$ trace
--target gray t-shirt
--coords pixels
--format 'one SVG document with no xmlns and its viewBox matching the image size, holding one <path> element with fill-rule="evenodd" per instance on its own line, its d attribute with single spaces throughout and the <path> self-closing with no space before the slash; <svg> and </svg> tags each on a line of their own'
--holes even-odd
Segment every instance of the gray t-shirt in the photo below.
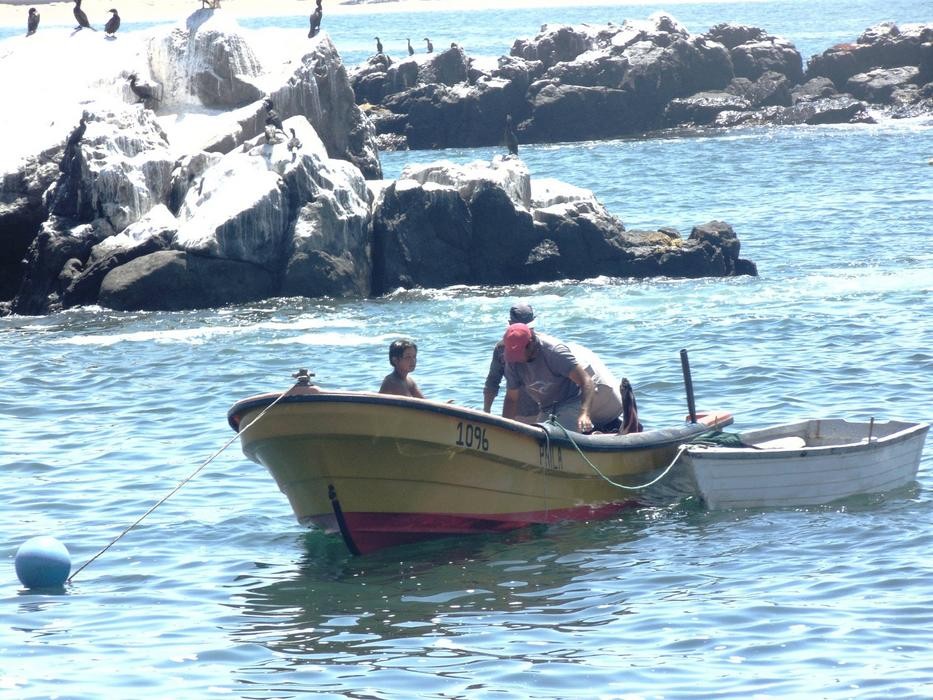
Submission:
<svg viewBox="0 0 933 700">
<path fill-rule="evenodd" d="M 508 389 L 523 389 L 539 404 L 542 411 L 546 412 L 556 405 L 580 395 L 580 388 L 568 375 L 578 363 L 585 368 L 587 363 L 578 360 L 571 348 L 546 334 L 536 333 L 536 337 L 540 343 L 539 351 L 531 362 L 505 363 L 505 374 Z"/>
</svg>

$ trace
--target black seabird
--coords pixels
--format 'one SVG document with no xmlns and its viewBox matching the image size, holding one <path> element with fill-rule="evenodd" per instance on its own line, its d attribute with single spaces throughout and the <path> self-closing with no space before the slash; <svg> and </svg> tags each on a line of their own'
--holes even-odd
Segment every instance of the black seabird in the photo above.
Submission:
<svg viewBox="0 0 933 700">
<path fill-rule="evenodd" d="M 40 20 L 40 16 L 35 8 L 30 8 L 28 12 L 27 29 L 27 37 L 35 33 L 36 33 Z"/>
<path fill-rule="evenodd" d="M 70 134 L 67 141 L 67 146 L 72 147 L 79 143 L 86 131 L 88 114 L 87 112 L 83 112 L 78 125 Z"/>
<path fill-rule="evenodd" d="M 429 38 L 425 37 L 424 40 L 426 42 L 427 46 L 427 53 L 433 53 L 433 45 Z"/>
<path fill-rule="evenodd" d="M 506 119 L 504 139 L 510 155 L 518 155 L 518 141 L 517 136 L 513 128 L 511 115 L 507 113 Z"/>
<path fill-rule="evenodd" d="M 322 0 L 317 0 L 315 9 L 310 16 L 310 27 L 308 37 L 311 38 L 317 35 L 320 29 L 322 17 Z"/>
<path fill-rule="evenodd" d="M 292 160 L 294 161 L 297 155 L 297 151 L 301 149 L 302 143 L 299 138 L 298 138 L 294 128 L 290 128 L 291 137 L 287 143 L 287 147 L 290 152 L 292 152 Z"/>
<path fill-rule="evenodd" d="M 147 85 L 137 84 L 138 76 L 134 73 L 128 76 L 131 91 L 139 98 L 138 102 L 144 103 L 148 108 L 152 103 L 156 103 L 160 100 L 156 92 L 151 86 Z"/>
<path fill-rule="evenodd" d="M 407 48 L 409 56 L 414 55 L 415 52 L 410 42 L 410 39 L 406 39 L 408 46 Z"/>
<path fill-rule="evenodd" d="M 120 26 L 121 20 L 116 9 L 110 9 L 109 11 L 112 15 L 105 25 L 105 33 L 112 36 L 116 33 Z"/>
<path fill-rule="evenodd" d="M 377 37 L 379 36 L 375 37 L 376 45 L 376 50 L 377 54 L 382 54 L 383 52 L 383 46 L 379 37 Z"/>
<path fill-rule="evenodd" d="M 90 28 L 95 31 L 96 31 L 89 23 L 87 15 L 81 8 L 81 4 L 82 0 L 74 0 L 75 5 L 73 9 L 73 13 L 78 25 L 75 29 L 76 31 L 85 28 Z"/>
<path fill-rule="evenodd" d="M 271 141 L 274 137 L 277 131 L 285 132 L 283 124 L 281 119 L 274 107 L 274 104 L 271 98 L 265 98 L 264 105 L 266 110 L 265 125 L 265 133 L 267 142 Z"/>
</svg>

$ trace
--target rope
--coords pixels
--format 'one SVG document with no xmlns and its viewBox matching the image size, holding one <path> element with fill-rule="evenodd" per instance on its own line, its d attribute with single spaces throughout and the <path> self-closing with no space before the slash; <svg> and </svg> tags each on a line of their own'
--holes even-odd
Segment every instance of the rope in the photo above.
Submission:
<svg viewBox="0 0 933 700">
<path fill-rule="evenodd" d="M 688 448 L 688 444 L 681 445 L 672 462 L 663 470 L 661 474 L 652 480 L 644 484 L 637 486 L 630 486 L 618 483 L 614 481 L 602 473 L 597 466 L 589 460 L 571 436 L 569 431 L 552 415 L 547 422 L 560 428 L 584 461 L 588 465 L 604 480 L 611 485 L 624 490 L 631 491 L 635 491 L 647 488 L 655 484 L 665 477 L 675 465 L 682 455 Z"/>
<path fill-rule="evenodd" d="M 147 517 L 189 482 L 225 450 L 248 429 L 258 421 L 274 406 L 291 392 L 294 388 L 303 382 L 299 381 L 294 386 L 283 392 L 255 418 L 242 428 L 219 449 L 215 452 L 192 473 L 184 479 L 169 493 L 154 505 L 133 523 L 123 531 L 107 545 L 69 576 L 66 583 L 71 583 L 78 574 L 94 561 L 102 555 L 127 534 L 136 527 Z"/>
</svg>

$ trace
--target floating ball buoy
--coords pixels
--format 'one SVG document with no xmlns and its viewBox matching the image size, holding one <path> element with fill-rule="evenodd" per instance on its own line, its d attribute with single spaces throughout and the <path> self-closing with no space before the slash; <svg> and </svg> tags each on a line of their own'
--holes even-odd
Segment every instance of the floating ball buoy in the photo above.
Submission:
<svg viewBox="0 0 933 700">
<path fill-rule="evenodd" d="M 23 543 L 17 551 L 15 558 L 15 570 L 20 581 L 26 588 L 54 588 L 61 587 L 65 582 L 71 570 L 71 562 L 69 553 L 66 546 L 52 536 L 38 536 L 30 539 Z"/>
</svg>

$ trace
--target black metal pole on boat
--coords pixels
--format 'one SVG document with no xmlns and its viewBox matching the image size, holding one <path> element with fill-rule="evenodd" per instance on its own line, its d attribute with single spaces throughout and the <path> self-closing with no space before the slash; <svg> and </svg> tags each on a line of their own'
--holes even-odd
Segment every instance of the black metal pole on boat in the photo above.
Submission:
<svg viewBox="0 0 933 700">
<path fill-rule="evenodd" d="M 695 407 L 692 381 L 687 351 L 686 349 L 681 349 L 680 354 L 689 414 L 691 423 L 697 423 L 696 411 Z"/>
</svg>

